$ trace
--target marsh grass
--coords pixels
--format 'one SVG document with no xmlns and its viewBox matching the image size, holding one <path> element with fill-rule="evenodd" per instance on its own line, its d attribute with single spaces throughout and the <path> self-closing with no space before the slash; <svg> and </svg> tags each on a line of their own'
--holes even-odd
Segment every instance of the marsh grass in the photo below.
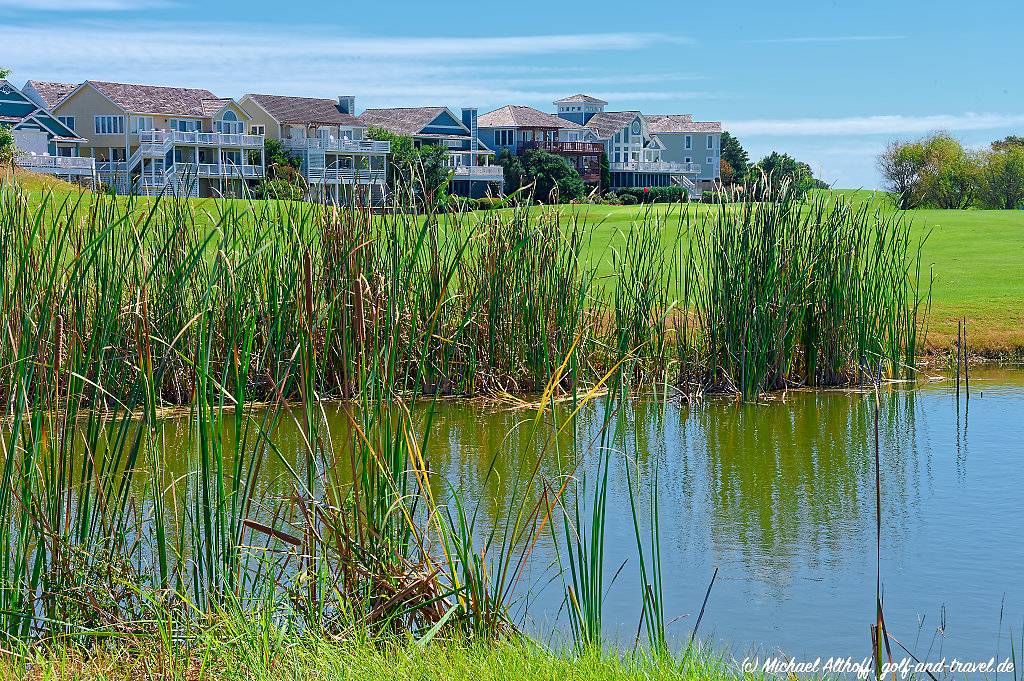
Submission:
<svg viewBox="0 0 1024 681">
<path fill-rule="evenodd" d="M 920 302 L 906 229 L 860 209 L 798 204 L 788 198 L 720 210 L 711 221 L 692 225 L 684 215 L 644 214 L 614 258 L 615 281 L 599 283 L 583 255 L 591 228 L 582 220 L 532 208 L 442 215 L 409 199 L 381 215 L 356 205 L 223 202 L 208 216 L 174 197 L 147 204 L 48 194 L 36 205 L 15 185 L 0 185 L 0 396 L 3 406 L 0 547 L 0 627 L 8 649 L 46 640 L 89 649 L 158 636 L 166 657 L 213 626 L 260 625 L 252 658 L 268 665 L 267 652 L 291 636 L 313 636 L 331 640 L 456 637 L 472 643 L 517 638 L 511 607 L 539 539 L 561 526 L 570 619 L 580 656 L 601 645 L 605 504 L 620 408 L 628 394 L 650 388 L 728 388 L 745 397 L 792 384 L 858 382 L 869 365 L 894 375 L 911 369 Z M 433 400 L 446 396 L 515 395 L 536 398 L 528 425 L 542 452 L 509 480 L 512 492 L 497 521 L 485 528 L 458 490 L 445 489 L 431 466 Z M 588 404 L 605 412 L 598 480 L 543 477 L 541 461 L 561 455 L 559 442 Z M 633 506 L 650 651 L 663 656 L 665 644 L 656 499 L 645 531 Z M 188 410 L 188 447 L 169 448 L 161 412 L 170 405 Z M 329 429 L 323 407 L 329 399 L 344 399 L 348 429 Z M 297 425 L 301 443 L 286 450 L 277 430 L 286 419 Z M 271 458 L 288 470 L 285 480 L 269 485 L 264 473 Z M 679 237 L 666 245 L 660 236 L 665 220 L 677 220 Z M 171 460 L 187 460 L 183 478 L 170 476 Z M 556 417 L 554 404 L 571 404 L 568 418 Z"/>
</svg>

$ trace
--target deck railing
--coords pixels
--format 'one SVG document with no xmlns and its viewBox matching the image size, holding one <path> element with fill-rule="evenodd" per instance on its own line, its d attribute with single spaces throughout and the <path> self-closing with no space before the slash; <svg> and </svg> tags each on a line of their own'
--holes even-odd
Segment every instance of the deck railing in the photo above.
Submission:
<svg viewBox="0 0 1024 681">
<path fill-rule="evenodd" d="M 636 161 L 638 162 L 614 163 L 609 163 L 609 170 L 616 172 L 661 172 L 673 174 L 698 174 L 700 171 L 700 164 L 694 163 L 682 163 L 659 161 Z"/>
<path fill-rule="evenodd" d="M 604 150 L 604 146 L 600 143 L 576 141 L 548 141 L 533 140 L 529 141 L 520 142 L 517 149 L 519 154 L 531 149 L 540 149 L 554 153 L 579 154 L 585 154 L 600 155 Z"/>
<path fill-rule="evenodd" d="M 20 167 L 39 173 L 46 174 L 91 175 L 95 172 L 95 159 L 87 157 L 74 157 L 43 155 L 33 155 L 29 154 L 16 157 L 16 164 Z"/>
<path fill-rule="evenodd" d="M 321 138 L 316 137 L 308 138 L 289 138 L 284 141 L 287 146 L 292 149 L 364 154 L 368 153 L 381 154 L 390 153 L 390 142 L 365 139 L 361 140 Z"/>
<path fill-rule="evenodd" d="M 147 130 L 138 132 L 140 145 L 161 145 L 169 143 L 187 145 L 214 146 L 222 146 L 242 148 L 258 148 L 264 145 L 264 136 L 233 133 L 166 130 Z"/>
</svg>

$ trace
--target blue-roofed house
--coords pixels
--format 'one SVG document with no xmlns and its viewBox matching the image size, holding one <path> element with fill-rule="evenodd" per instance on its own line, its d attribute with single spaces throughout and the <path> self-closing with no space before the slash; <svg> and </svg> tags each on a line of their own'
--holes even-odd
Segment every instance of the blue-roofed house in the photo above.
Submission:
<svg viewBox="0 0 1024 681">
<path fill-rule="evenodd" d="M 72 179 L 83 178 L 91 181 L 95 175 L 92 159 L 79 158 L 79 146 L 84 140 L 78 136 L 73 129 L 53 115 L 47 107 L 37 102 L 5 80 L 0 80 L 0 124 L 9 127 L 13 134 L 17 151 L 15 162 L 19 166 L 32 171 Z"/>
<path fill-rule="evenodd" d="M 464 107 L 459 118 L 445 106 L 429 107 L 374 108 L 365 110 L 359 118 L 367 127 L 379 127 L 397 135 L 411 137 L 415 146 L 434 145 L 446 148 L 449 154 L 449 162 L 453 173 L 448 192 L 454 195 L 477 198 L 489 195 L 500 195 L 504 185 L 504 171 L 500 165 L 491 165 L 495 152 L 480 140 L 477 122 L 477 109 Z"/>
</svg>

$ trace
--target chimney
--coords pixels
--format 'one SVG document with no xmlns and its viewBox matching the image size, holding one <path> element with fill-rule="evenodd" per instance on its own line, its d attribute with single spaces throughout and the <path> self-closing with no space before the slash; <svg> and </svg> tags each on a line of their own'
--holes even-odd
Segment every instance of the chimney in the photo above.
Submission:
<svg viewBox="0 0 1024 681">
<path fill-rule="evenodd" d="M 342 113 L 355 116 L 355 96 L 338 96 L 338 106 Z"/>
<path fill-rule="evenodd" d="M 471 165 L 477 165 L 477 152 L 479 149 L 479 138 L 477 122 L 478 109 L 474 108 L 462 108 L 462 122 L 470 132 L 470 137 Z"/>
</svg>

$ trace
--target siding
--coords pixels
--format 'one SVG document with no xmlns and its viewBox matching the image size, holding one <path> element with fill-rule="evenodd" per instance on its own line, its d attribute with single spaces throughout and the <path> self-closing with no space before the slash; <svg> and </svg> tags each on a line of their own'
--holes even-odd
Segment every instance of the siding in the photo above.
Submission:
<svg viewBox="0 0 1024 681">
<path fill-rule="evenodd" d="M 76 120 L 76 134 L 88 141 L 82 145 L 83 150 L 99 147 L 104 149 L 108 147 L 125 147 L 126 139 L 125 134 L 105 135 L 95 134 L 94 116 L 101 115 L 125 115 L 124 112 L 102 95 L 90 87 L 86 86 L 60 103 L 54 110 L 54 116 L 74 116 Z M 125 130 L 129 130 L 130 122 L 126 114 L 125 125 Z M 86 155 L 95 156 L 95 153 L 82 153 Z"/>
</svg>

